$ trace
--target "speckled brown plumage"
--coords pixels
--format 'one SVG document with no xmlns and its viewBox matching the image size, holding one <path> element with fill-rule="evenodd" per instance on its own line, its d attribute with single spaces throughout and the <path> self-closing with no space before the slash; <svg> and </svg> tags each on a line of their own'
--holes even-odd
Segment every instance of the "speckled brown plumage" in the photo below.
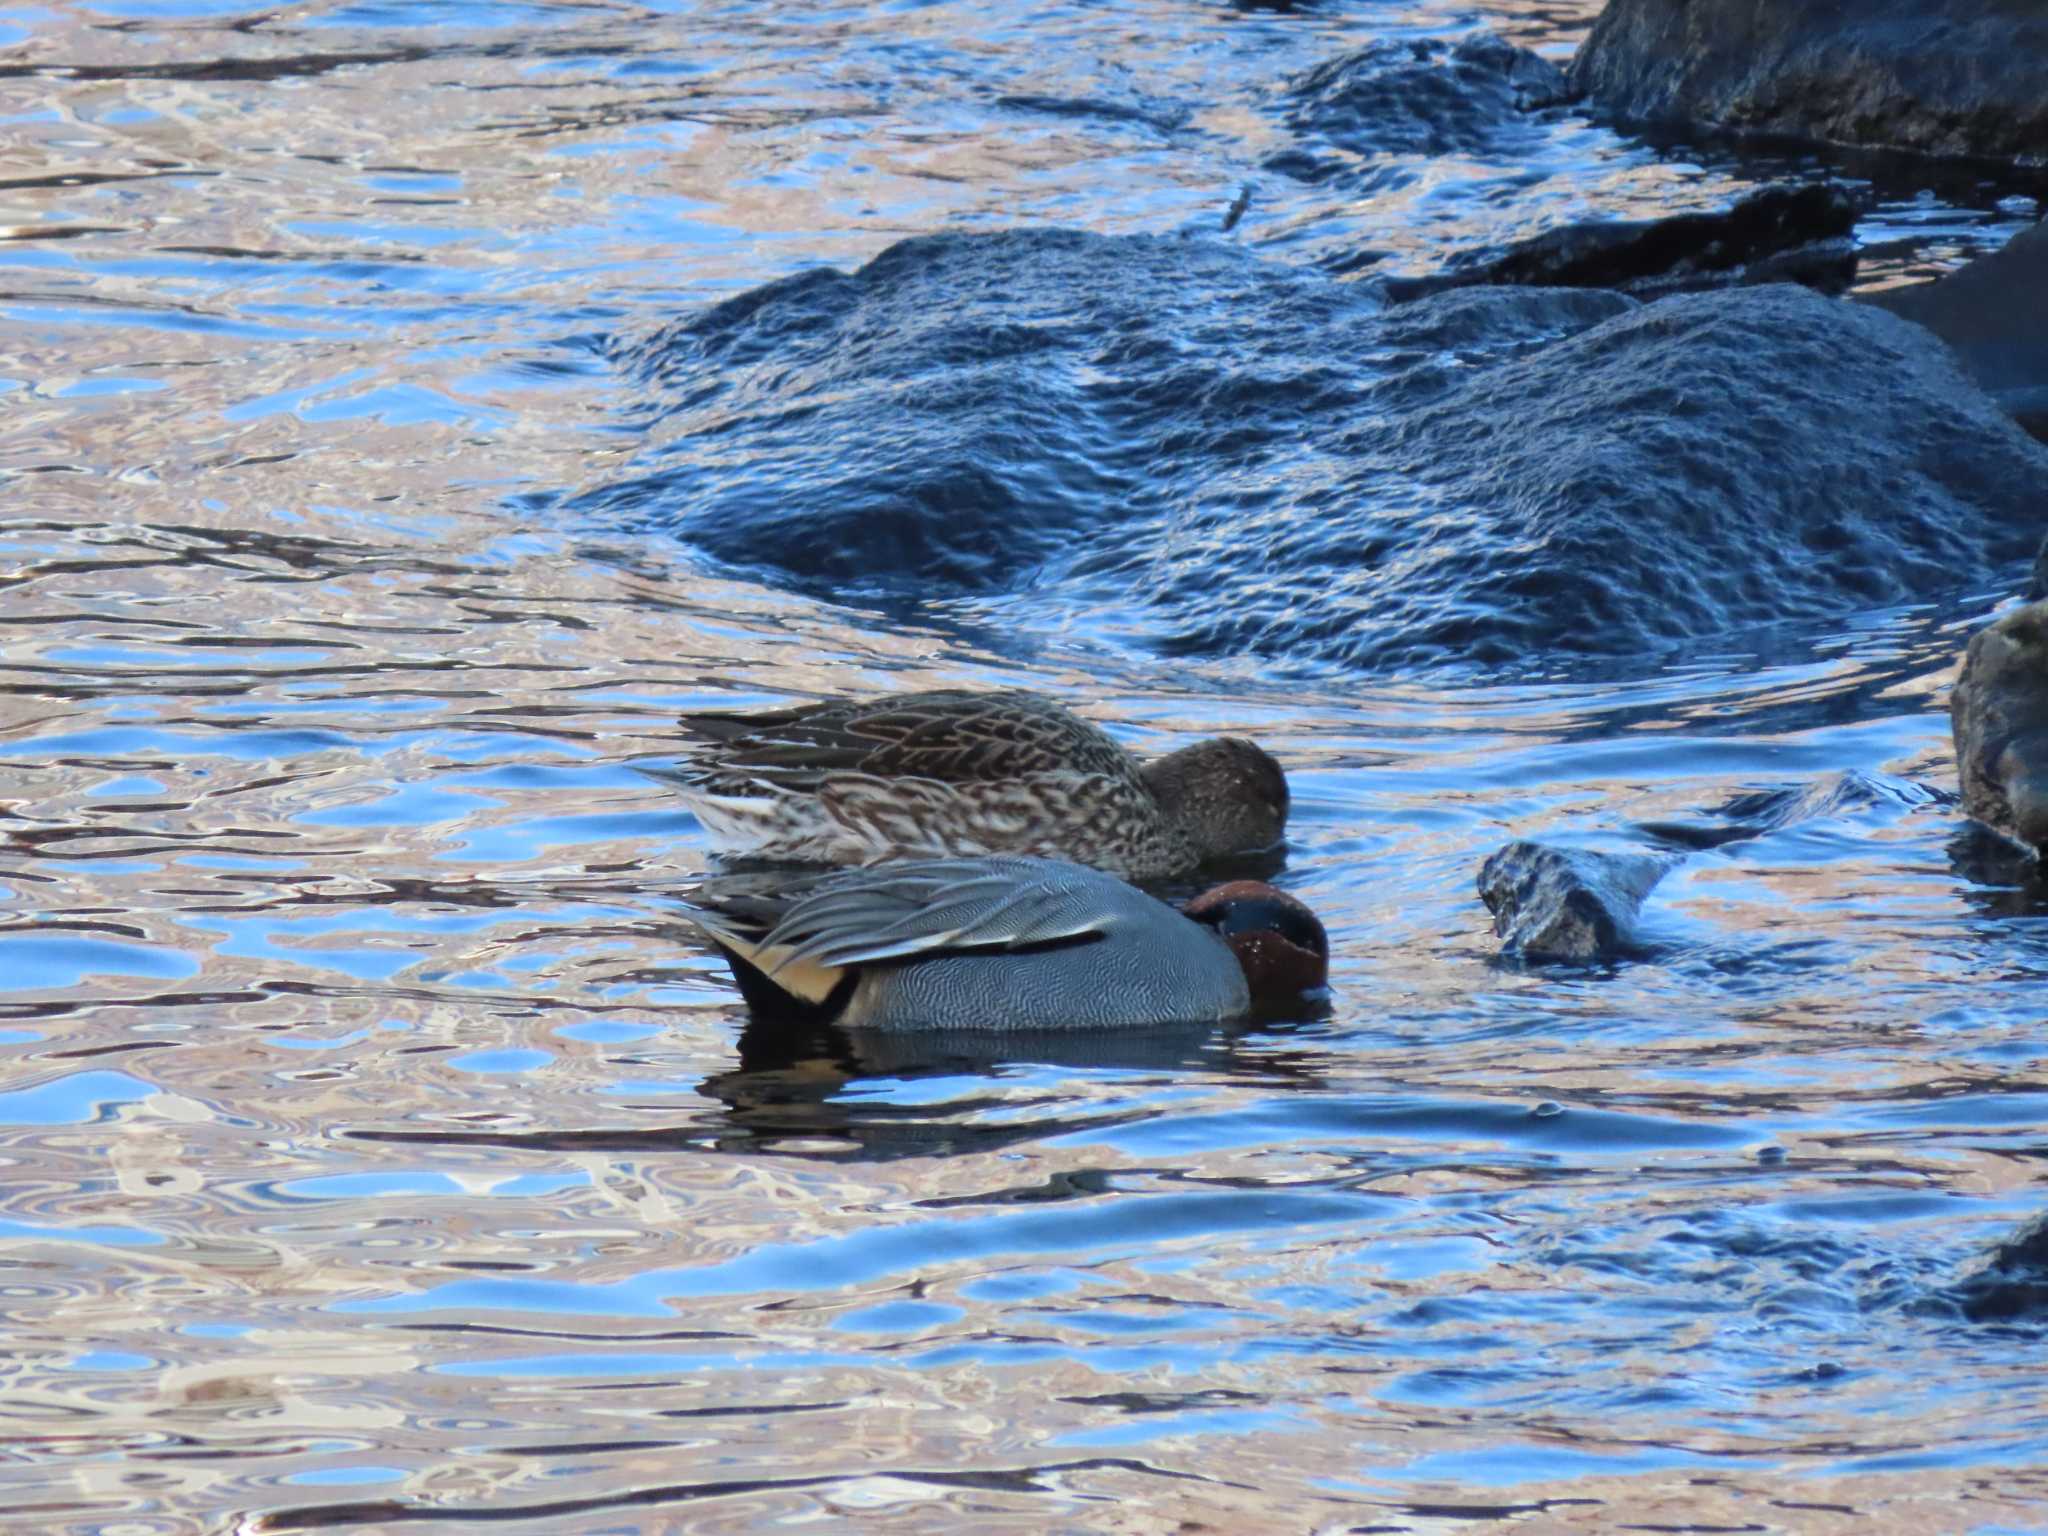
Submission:
<svg viewBox="0 0 2048 1536">
<path fill-rule="evenodd" d="M 773 711 L 693 714 L 682 717 L 684 735 L 719 748 L 705 763 L 705 783 L 714 786 L 767 778 L 785 788 L 815 788 L 826 775 L 849 772 L 877 778 L 919 778 L 954 784 L 1021 779 L 1053 772 L 1105 775 L 1137 784 L 1136 764 L 1130 753 L 1101 730 L 1048 699 L 1023 691 L 940 690 L 863 700 L 837 700 Z"/>
<path fill-rule="evenodd" d="M 1206 858 L 1270 847 L 1282 836 L 1287 808 L 1285 777 L 1270 757 L 1247 740 L 1219 737 L 1144 765 L 1105 733 L 1052 701 L 1023 691 L 943 690 L 758 712 L 693 714 L 682 719 L 683 733 L 699 745 L 690 767 L 662 777 L 678 783 L 707 829 L 728 849 L 761 857 L 825 863 L 860 863 L 923 855 L 1020 855 L 1071 859 L 1132 879 L 1184 874 Z"/>
</svg>

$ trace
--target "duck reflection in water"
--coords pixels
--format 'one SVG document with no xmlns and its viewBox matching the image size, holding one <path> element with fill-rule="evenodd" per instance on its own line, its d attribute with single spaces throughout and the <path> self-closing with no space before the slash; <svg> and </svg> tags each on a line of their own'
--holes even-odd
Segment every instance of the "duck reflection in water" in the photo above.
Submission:
<svg viewBox="0 0 2048 1536">
<path fill-rule="evenodd" d="M 1327 997 L 1301 998 L 1291 1015 L 1229 1024 L 1176 1024 L 1145 1031 L 1059 1030 L 910 1032 L 842 1029 L 834 1025 L 751 1019 L 738 1039 L 738 1067 L 704 1079 L 697 1091 L 726 1105 L 731 1121 L 757 1148 L 764 1142 L 828 1140 L 859 1160 L 992 1151 L 1152 1117 L 1157 1108 L 1067 1092 L 1033 1075 L 1031 1068 L 1126 1074 L 1160 1074 L 1180 1083 L 1203 1077 L 1311 1086 L 1321 1083 L 1331 1065 L 1321 1050 L 1287 1043 L 1291 1027 L 1327 1015 Z M 845 1090 L 862 1079 L 947 1082 L 943 1094 L 848 1094 Z"/>
</svg>

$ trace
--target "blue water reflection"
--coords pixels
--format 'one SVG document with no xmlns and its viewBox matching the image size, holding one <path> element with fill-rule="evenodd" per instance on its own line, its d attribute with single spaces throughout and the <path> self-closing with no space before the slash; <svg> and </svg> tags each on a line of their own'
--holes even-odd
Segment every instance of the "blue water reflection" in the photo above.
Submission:
<svg viewBox="0 0 2048 1536">
<path fill-rule="evenodd" d="M 1142 1247 L 1189 1236 L 1220 1240 L 1235 1234 L 1356 1222 L 1366 1218 L 1375 1202 L 1345 1195 L 1268 1192 L 1262 1194 L 1168 1195 L 1147 1198 L 1141 1220 L 1117 1207 L 1006 1215 L 876 1231 L 812 1244 L 771 1245 L 723 1264 L 646 1272 L 628 1281 L 599 1285 L 488 1279 L 454 1282 L 412 1295 L 336 1304 L 339 1311 L 381 1314 L 457 1309 L 540 1310 L 574 1315 L 661 1316 L 669 1298 L 830 1289 L 881 1279 L 909 1269 L 945 1262 Z"/>
<path fill-rule="evenodd" d="M 58 1226 L 40 1225 L 0 1218 L 0 1239 L 33 1240 L 72 1242 L 119 1247 L 150 1247 L 162 1244 L 165 1240 L 161 1234 L 137 1228 L 118 1226 Z M 46 1123 L 17 1118 L 11 1123 Z"/>
<path fill-rule="evenodd" d="M 145 977 L 173 980 L 194 976 L 201 964 L 190 955 L 157 947 L 57 934 L 17 934 L 0 932 L 0 992 L 44 990 L 77 986 L 90 977 L 111 976 Z"/>
</svg>

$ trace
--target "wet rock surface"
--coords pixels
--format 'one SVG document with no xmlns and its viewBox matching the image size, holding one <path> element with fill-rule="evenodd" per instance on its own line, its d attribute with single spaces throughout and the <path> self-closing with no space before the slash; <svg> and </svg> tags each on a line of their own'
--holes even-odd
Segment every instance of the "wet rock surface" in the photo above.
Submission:
<svg viewBox="0 0 2048 1536">
<path fill-rule="evenodd" d="M 1619 289 L 1640 297 L 1748 283 L 1791 281 L 1831 293 L 1843 291 L 1855 277 L 1858 257 L 1852 235 L 1857 216 L 1856 202 L 1838 186 L 1770 188 L 1746 198 L 1722 214 L 1686 214 L 1650 221 L 1595 221 L 1565 226 L 1510 247 L 1501 257 L 1450 266 L 1448 271 L 1423 278 L 1385 281 L 1380 288 L 1397 302 L 1457 287 L 1488 285 L 1570 286 Z"/>
<path fill-rule="evenodd" d="M 1809 821 L 1885 807 L 1918 808 L 1941 798 L 1934 790 L 1908 780 L 1851 770 L 1802 785 L 1748 792 L 1733 797 L 1697 820 L 1638 823 L 1634 831 L 1662 847 L 1700 851 L 1755 839 Z"/>
<path fill-rule="evenodd" d="M 1006 619 L 1026 603 L 1035 622 L 1114 604 L 1138 639 L 1172 654 L 1252 653 L 1281 668 L 1551 667 L 1577 657 L 1641 668 L 1684 641 L 1963 591 L 1994 577 L 2017 582 L 2040 537 L 2038 492 L 2048 457 L 1962 376 L 1945 348 L 1917 326 L 1781 284 L 1640 303 L 1600 290 L 1463 289 L 1387 310 L 1366 291 L 1205 241 L 1036 231 L 910 239 L 853 273 L 819 269 L 741 295 L 625 349 L 621 360 L 649 389 L 653 443 L 625 477 L 576 497 L 572 509 L 606 528 L 671 531 L 723 564 L 831 597 L 943 606 L 961 599 L 978 618 Z"/>
<path fill-rule="evenodd" d="M 1971 377 L 2035 437 L 2048 439 L 2048 285 L 2048 226 L 2037 225 L 2014 236 L 2004 247 L 1935 282 L 1883 290 L 1865 296 L 1865 301 L 1930 329 L 1952 348 Z"/>
<path fill-rule="evenodd" d="M 2048 1215 L 2023 1224 L 1991 1250 L 1980 1263 L 1953 1286 L 1949 1296 L 1972 1322 L 2016 1322 L 2048 1318 Z"/>
<path fill-rule="evenodd" d="M 1708 126 L 1741 134 L 1778 136 L 1940 155 L 2016 159 L 2048 156 L 2048 11 L 2014 0 L 1858 0 L 1823 6 L 1798 0 L 1611 0 L 1568 70 L 1571 85 L 1625 120 Z"/>
<path fill-rule="evenodd" d="M 1951 723 L 1965 812 L 1978 821 L 2028 847 L 2048 853 L 2048 602 L 2035 602 L 2004 615 L 1972 639 L 1951 697 Z"/>
<path fill-rule="evenodd" d="M 1565 848 L 1519 840 L 1496 851 L 1483 863 L 1478 876 L 1479 893 L 1494 918 L 1494 931 L 1506 951 L 1529 960 L 1581 962 L 1616 958 L 1631 948 L 1637 916 L 1646 895 L 1678 861 L 1669 856 Z"/>
<path fill-rule="evenodd" d="M 1639 823 L 1630 830 L 1651 845 L 1645 850 L 1610 851 L 1518 841 L 1492 853 L 1481 867 L 1477 884 L 1504 950 L 1528 960 L 1601 961 L 1624 957 L 1637 947 L 1636 925 L 1644 899 L 1663 878 L 1692 854 L 1756 840 L 1807 822 L 1862 813 L 1879 807 L 1916 808 L 1939 799 L 1935 792 L 1907 780 L 1850 770 L 1804 784 L 1741 793 L 1696 820 Z"/>
<path fill-rule="evenodd" d="M 1496 37 L 1480 36 L 1457 40 L 1429 39 L 1384 42 L 1316 66 L 1286 90 L 1286 124 L 1304 138 L 1304 145 L 1268 159 L 1267 169 L 1313 183 L 1349 176 L 1383 179 L 1389 170 L 1379 157 L 1390 155 L 1458 155 L 1497 151 L 1530 131 L 1525 114 L 1568 101 L 1572 93 L 1563 72 L 1547 59 Z"/>
</svg>

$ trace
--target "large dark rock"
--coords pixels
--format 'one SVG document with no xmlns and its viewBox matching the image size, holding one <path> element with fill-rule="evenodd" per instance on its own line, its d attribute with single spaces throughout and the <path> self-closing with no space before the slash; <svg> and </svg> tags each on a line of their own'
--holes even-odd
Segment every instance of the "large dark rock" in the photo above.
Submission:
<svg viewBox="0 0 2048 1536">
<path fill-rule="evenodd" d="M 2048 156 L 2048 9 L 2031 0 L 1610 0 L 1568 71 L 1571 84 L 1625 119 L 1946 155 L 2014 159 Z"/>
<path fill-rule="evenodd" d="M 1631 947 L 1637 915 L 1646 895 L 1678 861 L 1668 856 L 1562 848 L 1519 840 L 1492 853 L 1482 865 L 1478 878 L 1479 894 L 1494 917 L 1494 930 L 1507 951 L 1530 960 L 1587 962 L 1615 958 Z"/>
<path fill-rule="evenodd" d="M 1531 131 L 1526 114 L 1567 100 L 1571 94 L 1562 71 L 1547 59 L 1492 36 L 1474 36 L 1451 42 L 1441 39 L 1383 41 L 1317 66 L 1290 84 L 1285 95 L 1287 124 L 1304 139 L 1304 147 L 1269 158 L 1267 168 L 1304 180 L 1321 182 L 1348 172 L 1384 174 L 1386 156 L 1474 155 L 1497 152 Z"/>
<path fill-rule="evenodd" d="M 1380 285 L 1390 298 L 1405 300 L 1456 287 L 1491 285 L 1569 286 L 1619 289 L 1640 297 L 1743 283 L 1795 281 L 1824 292 L 1842 292 L 1854 279 L 1858 258 L 1853 233 L 1858 214 L 1856 202 L 1838 186 L 1814 185 L 1766 188 L 1743 199 L 1724 212 L 1687 214 L 1649 221 L 1591 221 L 1565 226 L 1513 245 L 1497 258 L 1452 264 L 1447 271 L 1420 278 L 1386 280 Z"/>
<path fill-rule="evenodd" d="M 2048 225 L 2037 225 L 2014 236 L 2004 247 L 1935 282 L 1888 289 L 1862 296 L 1866 301 L 1927 327 L 1949 344 L 1975 381 L 2037 438 L 2048 439 Z"/>
<path fill-rule="evenodd" d="M 2047 456 L 1962 379 L 1947 356 L 1910 327 L 1865 328 L 1866 313 L 1785 284 L 1665 299 L 1494 365 L 1405 373 L 1376 393 L 1382 415 L 1341 440 L 1367 474 L 1351 486 L 1427 506 L 1430 532 L 1395 523 L 1373 571 L 1334 569 L 1327 540 L 1283 531 L 1276 551 L 1299 551 L 1322 579 L 1286 585 L 1290 603 L 1361 607 L 1382 627 L 1368 656 L 1402 665 L 1462 657 L 1491 663 L 1571 652 L 1643 656 L 1681 641 L 1955 592 L 1960 571 L 2015 572 L 2034 551 Z M 1226 603 L 1209 620 L 1215 650 L 1252 637 L 1244 613 Z"/>
<path fill-rule="evenodd" d="M 1653 669 L 1678 646 L 1714 636 L 1764 646 L 1773 626 L 1832 621 L 1859 609 L 2018 583 L 2038 541 L 2048 455 L 1968 382 L 1931 334 L 1886 314 L 1776 284 L 1641 303 L 1602 290 L 1467 288 L 1388 309 L 1369 292 L 1213 242 L 1037 231 L 911 239 L 853 273 L 816 270 L 731 299 L 623 351 L 622 362 L 648 389 L 649 445 L 623 478 L 588 489 L 570 508 L 606 528 L 672 532 L 723 564 L 826 596 L 918 606 L 992 631 L 1086 623 L 1177 654 L 1259 654 L 1268 671 L 1336 664 L 1372 671 L 1467 665 L 1551 673 L 1578 657 Z"/>
<path fill-rule="evenodd" d="M 2026 846 L 2048 853 L 2048 602 L 2036 602 L 2009 612 L 1971 639 L 1962 670 L 1951 695 L 1951 720 L 1964 808 L 1971 817 Z"/>
</svg>

